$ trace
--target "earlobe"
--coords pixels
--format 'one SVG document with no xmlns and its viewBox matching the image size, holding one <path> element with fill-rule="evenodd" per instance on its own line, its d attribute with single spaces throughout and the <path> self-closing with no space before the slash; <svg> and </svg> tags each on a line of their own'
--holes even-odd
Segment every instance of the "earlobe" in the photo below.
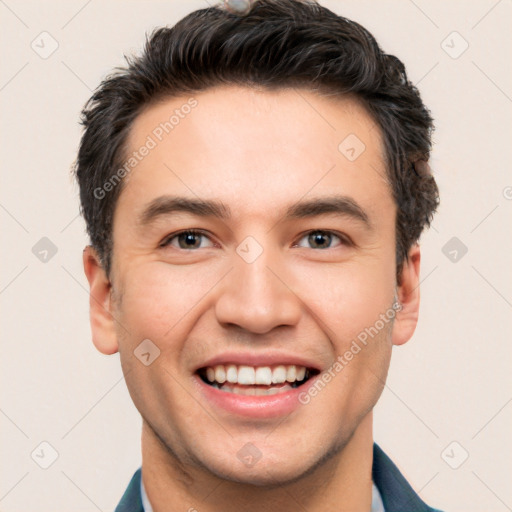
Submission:
<svg viewBox="0 0 512 512">
<path fill-rule="evenodd" d="M 407 342 L 412 336 L 416 328 L 418 318 L 420 299 L 419 279 L 420 263 L 420 250 L 417 244 L 410 249 L 407 259 L 404 263 L 401 272 L 401 279 L 400 284 L 397 289 L 397 297 L 398 301 L 401 305 L 401 309 L 396 315 L 392 335 L 392 341 L 394 345 L 401 345 Z"/>
<path fill-rule="evenodd" d="M 115 327 L 115 321 L 112 313 L 111 284 L 105 272 L 95 249 L 91 246 L 87 246 L 84 250 L 83 255 L 83 261 L 84 269 L 90 288 L 90 322 L 93 342 L 97 349 L 104 354 L 109 355 L 118 352 L 118 345 Z"/>
</svg>

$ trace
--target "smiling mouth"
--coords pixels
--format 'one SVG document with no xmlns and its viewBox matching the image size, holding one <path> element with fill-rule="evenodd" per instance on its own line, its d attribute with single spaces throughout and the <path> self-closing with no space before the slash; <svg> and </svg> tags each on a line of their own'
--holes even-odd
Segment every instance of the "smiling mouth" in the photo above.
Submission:
<svg viewBox="0 0 512 512">
<path fill-rule="evenodd" d="M 319 370 L 296 365 L 282 365 L 257 367 L 242 365 L 228 364 L 201 368 L 197 372 L 202 381 L 206 384 L 222 391 L 241 395 L 258 396 L 273 395 L 286 392 L 304 385 L 310 378 L 318 374 Z"/>
</svg>

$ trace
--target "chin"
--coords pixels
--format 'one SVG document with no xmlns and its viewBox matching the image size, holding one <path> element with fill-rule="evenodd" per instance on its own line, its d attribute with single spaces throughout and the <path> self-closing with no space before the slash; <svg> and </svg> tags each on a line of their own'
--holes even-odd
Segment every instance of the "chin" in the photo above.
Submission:
<svg viewBox="0 0 512 512">
<path fill-rule="evenodd" d="M 292 458 L 289 454 L 278 455 L 274 453 L 262 454 L 260 459 L 256 461 L 249 467 L 240 461 L 236 453 L 220 460 L 206 460 L 198 461 L 204 470 L 224 480 L 245 485 L 270 489 L 292 484 L 299 481 L 315 472 L 318 468 L 328 462 L 342 448 L 334 446 L 319 454 L 305 453 L 294 453 Z M 232 464 L 235 459 L 237 464 Z"/>
<path fill-rule="evenodd" d="M 247 468 L 240 468 L 235 472 L 232 467 L 228 468 L 217 466 L 205 466 L 205 469 L 214 474 L 219 478 L 230 482 L 248 486 L 261 487 L 268 489 L 276 488 L 296 482 L 311 472 L 311 468 L 302 464 L 300 466 L 277 468 L 269 464 L 260 463 L 259 467 Z"/>
</svg>

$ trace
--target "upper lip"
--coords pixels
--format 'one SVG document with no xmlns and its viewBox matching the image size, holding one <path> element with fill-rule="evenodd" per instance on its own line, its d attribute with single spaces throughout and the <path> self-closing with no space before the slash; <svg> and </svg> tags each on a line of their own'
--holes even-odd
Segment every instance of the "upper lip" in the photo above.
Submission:
<svg viewBox="0 0 512 512">
<path fill-rule="evenodd" d="M 299 356 L 295 354 L 281 353 L 257 353 L 225 352 L 209 359 L 196 368 L 196 371 L 203 368 L 212 367 L 219 365 L 227 365 L 231 364 L 238 365 L 243 365 L 255 367 L 286 365 L 292 365 L 301 366 L 320 371 L 321 369 L 319 363 L 310 360 Z"/>
</svg>

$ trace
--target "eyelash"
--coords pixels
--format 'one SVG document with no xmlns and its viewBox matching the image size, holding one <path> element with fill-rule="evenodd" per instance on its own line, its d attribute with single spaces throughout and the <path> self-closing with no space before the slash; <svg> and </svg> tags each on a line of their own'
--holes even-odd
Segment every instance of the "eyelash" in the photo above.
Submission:
<svg viewBox="0 0 512 512">
<path fill-rule="evenodd" d="M 330 230 L 315 229 L 304 232 L 299 237 L 299 241 L 305 237 L 314 233 L 319 233 L 325 235 L 332 235 L 340 240 L 340 245 L 349 246 L 354 246 L 354 243 L 346 235 Z M 161 242 L 160 247 L 164 248 L 170 245 L 172 240 L 183 234 L 189 234 L 197 236 L 204 236 L 212 241 L 208 235 L 208 234 L 200 230 L 194 229 L 187 229 L 172 234 L 165 238 L 163 242 Z M 324 249 L 313 249 L 316 250 L 323 250 L 332 249 L 332 247 L 328 247 Z M 188 249 L 176 248 L 179 250 L 198 250 L 196 249 Z M 298 247 L 298 245 L 294 243 L 293 247 Z"/>
</svg>

